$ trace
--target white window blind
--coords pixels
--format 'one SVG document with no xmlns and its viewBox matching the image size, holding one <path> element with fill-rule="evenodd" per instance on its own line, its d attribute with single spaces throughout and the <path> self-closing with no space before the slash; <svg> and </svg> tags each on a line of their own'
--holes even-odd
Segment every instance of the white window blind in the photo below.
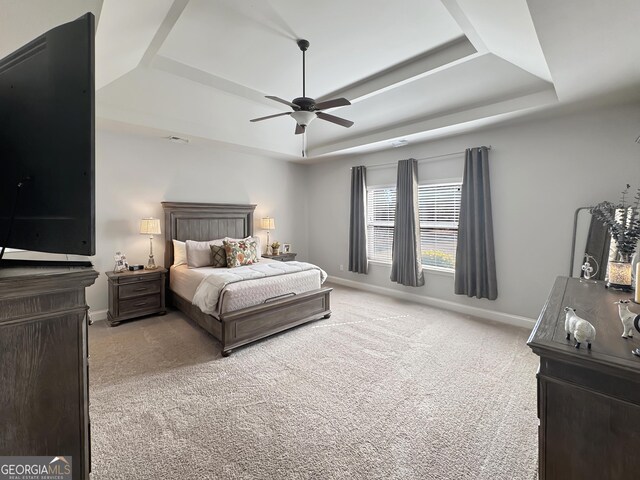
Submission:
<svg viewBox="0 0 640 480">
<path fill-rule="evenodd" d="M 449 183 L 447 184 L 425 185 L 419 186 L 418 196 L 419 202 L 420 227 L 422 258 L 423 265 L 454 270 L 461 197 L 461 183 Z"/>
<path fill-rule="evenodd" d="M 387 263 L 391 263 L 392 257 L 392 248 L 396 199 L 396 187 L 382 188 L 368 189 L 367 194 L 367 242 L 368 256 L 370 260 L 379 261 Z"/>
<path fill-rule="evenodd" d="M 424 266 L 441 268 L 449 270 L 454 270 L 461 197 L 461 182 L 453 183 L 420 185 L 418 192 L 422 262 Z M 367 207 L 368 255 L 370 260 L 390 263 L 392 258 L 393 226 L 396 198 L 396 187 L 385 187 L 383 188 L 369 188 L 367 194 Z"/>
</svg>

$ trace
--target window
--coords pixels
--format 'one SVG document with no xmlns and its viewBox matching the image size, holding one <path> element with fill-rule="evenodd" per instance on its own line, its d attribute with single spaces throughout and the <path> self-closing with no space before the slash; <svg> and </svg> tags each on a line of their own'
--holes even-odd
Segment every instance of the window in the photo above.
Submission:
<svg viewBox="0 0 640 480">
<path fill-rule="evenodd" d="M 432 267 L 450 270 L 454 270 L 461 197 L 461 182 L 419 185 L 418 193 L 422 263 L 426 267 Z M 367 189 L 367 216 L 368 256 L 370 260 L 388 263 L 392 260 L 393 227 L 396 199 L 396 187 L 377 187 Z"/>
<path fill-rule="evenodd" d="M 388 188 L 376 188 L 367 190 L 367 242 L 368 258 L 371 260 L 391 263 L 392 259 L 392 248 L 394 225 L 394 221 L 396 198 L 396 187 Z"/>
</svg>

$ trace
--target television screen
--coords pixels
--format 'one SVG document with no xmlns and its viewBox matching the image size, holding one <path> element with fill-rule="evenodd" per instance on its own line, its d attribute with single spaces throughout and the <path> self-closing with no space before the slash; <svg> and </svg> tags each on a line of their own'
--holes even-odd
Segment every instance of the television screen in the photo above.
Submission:
<svg viewBox="0 0 640 480">
<path fill-rule="evenodd" d="M 89 255 L 95 255 L 95 190 L 94 167 L 95 159 L 94 136 L 95 125 L 94 88 L 94 15 L 88 13 L 79 19 L 52 29 L 0 61 L 0 246 L 43 252 Z"/>
</svg>

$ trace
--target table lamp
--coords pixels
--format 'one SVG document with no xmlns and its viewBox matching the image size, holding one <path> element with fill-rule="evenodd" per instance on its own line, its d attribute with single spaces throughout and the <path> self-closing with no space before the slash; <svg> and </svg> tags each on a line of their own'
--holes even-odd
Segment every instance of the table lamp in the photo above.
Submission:
<svg viewBox="0 0 640 480">
<path fill-rule="evenodd" d="M 269 236 L 270 234 L 270 230 L 275 230 L 275 219 L 270 217 L 266 217 L 261 219 L 261 227 L 262 229 L 267 230 L 267 234 L 266 251 L 268 254 L 270 244 L 270 240 Z"/>
<path fill-rule="evenodd" d="M 160 220 L 155 218 L 143 218 L 140 222 L 140 234 L 144 234 L 149 235 L 150 243 L 150 253 L 148 262 L 145 269 L 150 270 L 156 269 L 157 267 L 154 260 L 153 251 L 153 235 L 157 235 L 161 234 L 160 224 Z"/>
</svg>

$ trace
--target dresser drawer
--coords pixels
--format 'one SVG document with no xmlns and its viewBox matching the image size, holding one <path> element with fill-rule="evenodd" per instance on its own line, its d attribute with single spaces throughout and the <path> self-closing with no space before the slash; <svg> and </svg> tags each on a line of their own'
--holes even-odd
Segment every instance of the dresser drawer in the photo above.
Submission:
<svg viewBox="0 0 640 480">
<path fill-rule="evenodd" d="M 153 294 L 160 293 L 161 289 L 161 284 L 159 279 L 154 281 L 148 281 L 119 285 L 119 298 L 124 299 L 143 296 Z"/>
<path fill-rule="evenodd" d="M 144 296 L 119 301 L 119 315 L 121 316 L 130 312 L 148 310 L 158 310 L 161 306 L 161 297 L 159 294 Z"/>
</svg>

